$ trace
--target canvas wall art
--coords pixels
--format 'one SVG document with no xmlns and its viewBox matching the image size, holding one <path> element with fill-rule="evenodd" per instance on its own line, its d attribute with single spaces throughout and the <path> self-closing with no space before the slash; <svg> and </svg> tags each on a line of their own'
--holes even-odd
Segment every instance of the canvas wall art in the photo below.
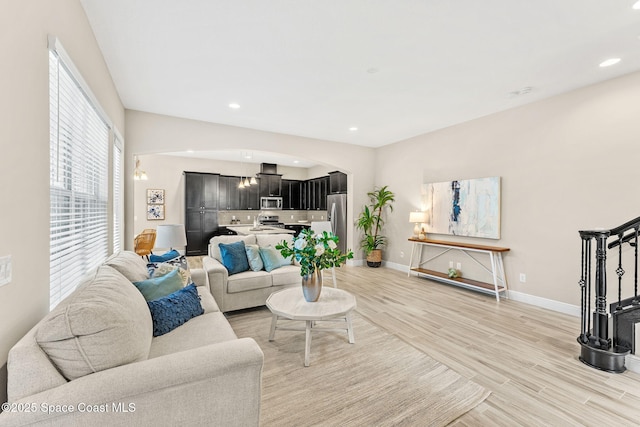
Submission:
<svg viewBox="0 0 640 427">
<path fill-rule="evenodd" d="M 500 239 L 500 214 L 501 186 L 500 177 L 483 178 L 423 184 L 422 202 L 429 216 L 426 229 L 427 233 L 455 235 L 495 239 Z"/>
</svg>

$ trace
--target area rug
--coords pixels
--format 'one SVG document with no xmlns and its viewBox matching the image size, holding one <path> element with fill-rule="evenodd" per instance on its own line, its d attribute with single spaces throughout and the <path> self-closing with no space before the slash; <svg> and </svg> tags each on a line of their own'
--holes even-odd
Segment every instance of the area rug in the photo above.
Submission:
<svg viewBox="0 0 640 427">
<path fill-rule="evenodd" d="M 238 337 L 253 337 L 265 353 L 260 426 L 267 426 L 445 426 L 475 407 L 487 398 L 490 392 L 371 323 L 355 312 L 353 317 L 355 344 L 348 344 L 346 332 L 315 332 L 312 337 L 310 367 L 303 367 L 305 338 L 304 332 L 276 330 L 275 341 L 268 342 L 271 314 L 266 307 L 229 315 L 229 320 Z"/>
</svg>

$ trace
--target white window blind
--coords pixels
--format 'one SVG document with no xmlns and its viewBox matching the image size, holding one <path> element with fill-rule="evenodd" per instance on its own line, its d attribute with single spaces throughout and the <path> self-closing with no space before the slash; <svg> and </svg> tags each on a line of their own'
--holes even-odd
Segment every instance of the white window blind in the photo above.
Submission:
<svg viewBox="0 0 640 427">
<path fill-rule="evenodd" d="M 76 79 L 70 70 L 75 69 L 72 64 L 66 63 L 55 50 L 50 50 L 49 56 L 50 100 L 50 308 L 54 307 L 76 288 L 84 274 L 104 261 L 109 253 L 108 202 L 109 127 L 82 86 L 80 76 Z"/>
<path fill-rule="evenodd" d="M 123 234 L 122 220 L 123 216 L 123 202 L 122 179 L 122 142 L 117 133 L 114 132 L 113 157 L 113 241 L 113 253 L 123 250 L 123 242 L 122 238 Z"/>
</svg>

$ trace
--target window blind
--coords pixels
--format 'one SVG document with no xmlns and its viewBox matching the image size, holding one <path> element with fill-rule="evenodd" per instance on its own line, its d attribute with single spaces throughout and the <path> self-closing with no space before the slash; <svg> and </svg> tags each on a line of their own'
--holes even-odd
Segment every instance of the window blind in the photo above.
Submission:
<svg viewBox="0 0 640 427">
<path fill-rule="evenodd" d="M 109 253 L 108 212 L 108 176 L 109 126 L 101 116 L 69 68 L 72 64 L 67 65 L 56 51 L 49 50 L 50 108 L 50 308 L 54 307 L 75 289 L 84 274 L 104 261 Z"/>
<path fill-rule="evenodd" d="M 114 131 L 113 158 L 113 214 L 113 253 L 123 250 L 123 231 L 122 227 L 123 209 L 122 173 L 122 141 Z"/>
</svg>

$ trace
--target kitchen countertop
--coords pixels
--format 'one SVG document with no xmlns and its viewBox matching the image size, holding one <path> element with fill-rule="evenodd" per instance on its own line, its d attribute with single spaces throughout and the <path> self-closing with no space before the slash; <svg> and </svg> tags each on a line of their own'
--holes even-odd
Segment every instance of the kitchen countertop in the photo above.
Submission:
<svg viewBox="0 0 640 427">
<path fill-rule="evenodd" d="M 235 232 L 239 235 L 260 234 L 295 234 L 295 230 L 288 230 L 283 228 L 267 226 L 258 226 L 259 230 L 253 230 L 253 225 L 227 225 L 226 228 Z"/>
</svg>

